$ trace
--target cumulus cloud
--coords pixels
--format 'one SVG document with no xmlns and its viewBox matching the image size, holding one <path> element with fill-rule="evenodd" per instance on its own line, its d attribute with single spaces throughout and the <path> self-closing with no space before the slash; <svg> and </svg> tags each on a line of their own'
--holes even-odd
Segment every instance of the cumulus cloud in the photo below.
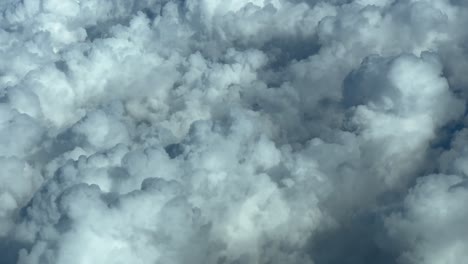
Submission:
<svg viewBox="0 0 468 264">
<path fill-rule="evenodd" d="M 465 72 L 468 68 L 465 25 L 468 21 L 468 5 L 459 0 L 228 0 L 163 0 L 65 0 L 8 0 L 0 3 L 0 259 L 5 264 L 168 263 L 296 263 L 325 264 L 352 263 L 452 264 L 468 262 L 468 235 L 466 231 L 468 188 L 466 109 L 468 82 Z"/>
</svg>

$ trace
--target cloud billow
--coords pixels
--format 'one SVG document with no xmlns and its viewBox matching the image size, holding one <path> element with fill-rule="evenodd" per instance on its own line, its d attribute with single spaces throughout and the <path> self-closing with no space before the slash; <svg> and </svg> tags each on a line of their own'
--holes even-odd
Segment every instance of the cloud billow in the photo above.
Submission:
<svg viewBox="0 0 468 264">
<path fill-rule="evenodd" d="M 468 200 L 465 104 L 468 97 L 466 27 L 468 7 L 463 1 L 435 0 L 361 0 L 337 1 L 269 0 L 146 0 L 142 1 L 124 0 L 6 0 L 0 6 L 0 264 L 169 263 L 211 263 L 215 264 L 286 263 L 334 264 L 343 263 L 460 264 L 468 261 L 468 234 L 465 227 Z"/>
</svg>

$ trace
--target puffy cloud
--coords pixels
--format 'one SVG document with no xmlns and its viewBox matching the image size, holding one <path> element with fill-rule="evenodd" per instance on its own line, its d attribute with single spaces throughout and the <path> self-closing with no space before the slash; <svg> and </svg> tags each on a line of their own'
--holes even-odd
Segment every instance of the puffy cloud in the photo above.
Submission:
<svg viewBox="0 0 468 264">
<path fill-rule="evenodd" d="M 463 1 L 447 0 L 331 0 L 231 0 L 227 1 L 131 0 L 96 1 L 92 0 L 11 0 L 0 2 L 0 254 L 6 264 L 99 263 L 409 263 L 462 263 L 467 260 L 467 235 L 464 229 L 466 194 L 465 108 L 467 97 L 465 25 L 468 20 L 467 6 Z"/>
<path fill-rule="evenodd" d="M 402 212 L 391 214 L 385 221 L 390 236 L 394 238 L 399 247 L 403 247 L 402 253 L 400 257 L 401 263 L 459 263 L 464 261 L 468 258 L 467 251 L 468 244 L 466 239 L 468 235 L 466 232 L 465 223 L 468 212 L 465 205 L 468 199 L 466 179 L 453 175 L 432 175 L 421 178 L 405 199 Z"/>
<path fill-rule="evenodd" d="M 42 179 L 36 170 L 25 162 L 17 158 L 11 157 L 1 157 L 0 162 L 2 168 L 0 182 L 1 180 L 0 197 L 1 202 L 0 205 L 0 235 L 3 236 L 7 235 L 14 225 L 14 217 L 15 211 L 27 204 L 30 194 L 36 192 L 42 182 Z"/>
<path fill-rule="evenodd" d="M 5 157 L 18 157 L 23 158 L 33 152 L 40 144 L 44 131 L 44 129 L 39 122 L 28 115 L 19 113 L 16 109 L 12 109 L 8 104 L 0 104 L 0 133 L 1 137 L 0 144 L 0 154 Z"/>
</svg>

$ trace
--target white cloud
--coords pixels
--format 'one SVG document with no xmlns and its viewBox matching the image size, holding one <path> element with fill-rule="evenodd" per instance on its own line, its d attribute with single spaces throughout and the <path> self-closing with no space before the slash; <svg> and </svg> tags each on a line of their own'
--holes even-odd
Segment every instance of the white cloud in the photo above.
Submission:
<svg viewBox="0 0 468 264">
<path fill-rule="evenodd" d="M 466 212 L 462 207 L 466 198 L 465 107 L 467 96 L 466 26 L 468 6 L 463 1 L 343 0 L 328 1 L 282 0 L 179 1 L 85 0 L 56 1 L 13 0 L 0 2 L 0 256 L 5 252 L 6 264 L 99 263 L 316 263 L 396 263 L 463 263 L 468 239 L 462 230 Z"/>
<path fill-rule="evenodd" d="M 466 189 L 466 180 L 458 176 L 450 175 L 432 175 L 421 178 L 405 199 L 404 203 L 403 212 L 390 215 L 386 220 L 386 224 L 390 236 L 394 238 L 400 246 L 405 249 L 400 257 L 401 263 L 428 263 L 432 264 L 447 263 L 459 263 L 465 261 L 468 257 L 467 253 L 468 243 L 466 239 L 468 235 L 465 228 L 465 220 L 468 215 L 465 204 L 468 200 L 468 193 Z"/>
</svg>

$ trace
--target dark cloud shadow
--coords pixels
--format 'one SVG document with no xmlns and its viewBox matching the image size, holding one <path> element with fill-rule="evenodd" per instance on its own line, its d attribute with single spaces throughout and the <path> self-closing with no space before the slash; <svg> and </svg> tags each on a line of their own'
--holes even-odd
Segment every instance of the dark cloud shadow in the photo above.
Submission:
<svg viewBox="0 0 468 264">
<path fill-rule="evenodd" d="M 26 249 L 30 246 L 29 245 L 14 240 L 7 237 L 5 238 L 1 238 L 0 241 L 0 264 L 16 264 L 18 260 L 19 255 L 19 251 L 24 248 Z"/>
<path fill-rule="evenodd" d="M 387 240 L 381 216 L 378 214 L 366 212 L 358 214 L 343 222 L 340 227 L 333 230 L 322 232 L 314 236 L 310 241 L 310 255 L 316 264 L 392 264 L 397 263 L 398 254 L 387 244 Z"/>
</svg>

